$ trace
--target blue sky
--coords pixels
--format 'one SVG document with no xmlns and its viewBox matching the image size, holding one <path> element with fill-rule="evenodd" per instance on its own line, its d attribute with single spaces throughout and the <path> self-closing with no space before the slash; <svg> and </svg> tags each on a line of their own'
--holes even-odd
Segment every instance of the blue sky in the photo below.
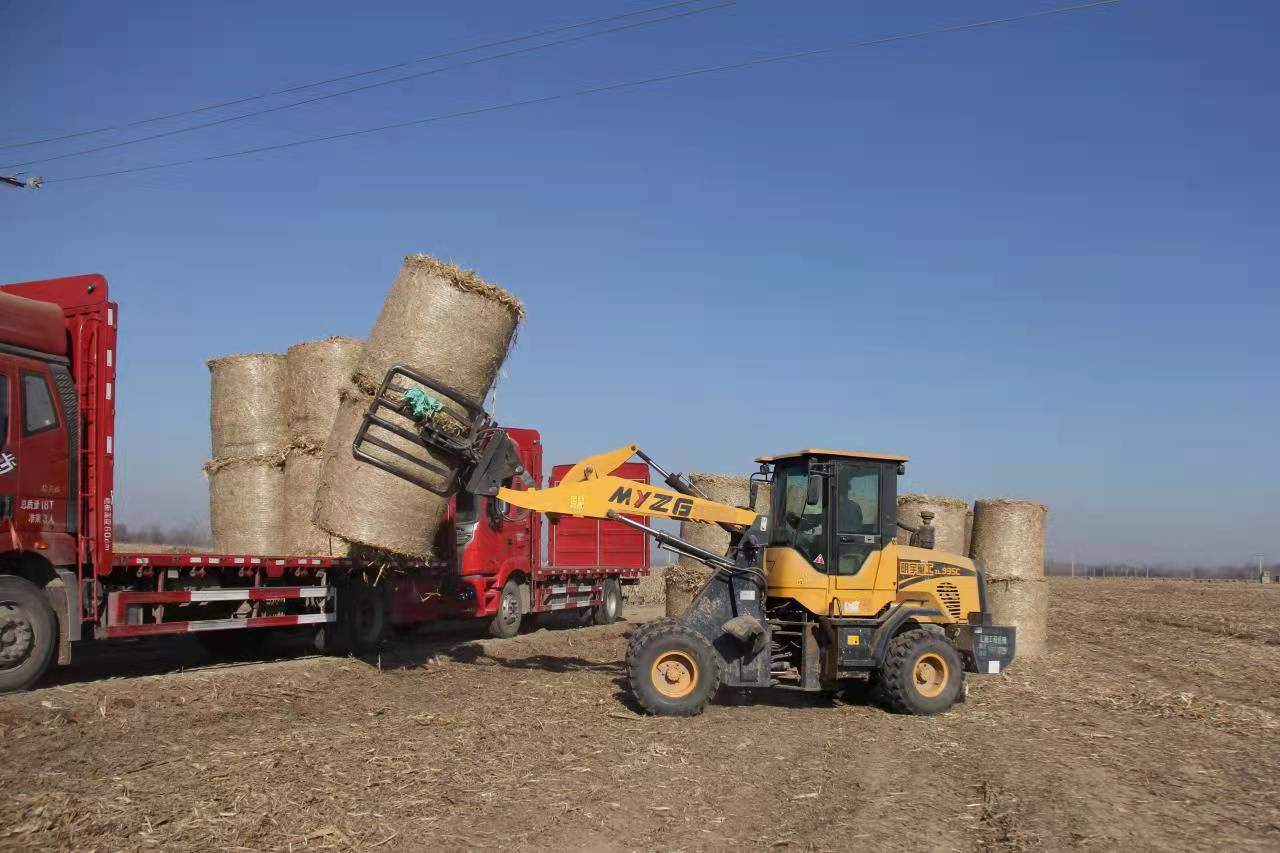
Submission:
<svg viewBox="0 0 1280 853">
<path fill-rule="evenodd" d="M 677 81 L 277 152 L 111 178 L 59 183 L 54 179 L 241 149 L 786 52 L 1047 8 L 1043 2 L 741 2 L 727 8 L 441 74 L 204 131 L 28 167 L 51 181 L 43 190 L 0 192 L 0 281 L 103 272 L 122 306 L 118 498 L 124 523 L 180 523 L 206 515 L 208 357 L 239 351 L 282 351 L 295 340 L 367 332 L 402 255 L 423 250 L 471 267 L 525 299 L 530 315 L 498 390 L 499 419 L 542 429 L 550 460 L 566 461 L 634 440 L 675 469 L 748 472 L 754 455 L 812 445 L 901 452 L 913 457 L 902 489 L 972 497 L 1023 496 L 1051 505 L 1050 551 L 1061 558 L 1240 561 L 1279 554 L 1274 513 L 1280 504 L 1277 251 L 1280 130 L 1280 8 L 1269 2 L 1126 1 L 1112 7 Z M 656 4 L 639 2 L 257 2 L 92 4 L 17 0 L 0 9 L 1 144 L 109 125 Z M 192 118 L 0 153 L 11 164 L 180 126 Z"/>
</svg>

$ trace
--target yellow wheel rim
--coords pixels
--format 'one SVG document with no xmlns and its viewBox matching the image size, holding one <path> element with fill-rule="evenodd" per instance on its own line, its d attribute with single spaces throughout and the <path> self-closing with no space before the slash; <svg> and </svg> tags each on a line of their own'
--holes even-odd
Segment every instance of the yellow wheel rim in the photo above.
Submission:
<svg viewBox="0 0 1280 853">
<path fill-rule="evenodd" d="M 698 682 L 698 668 L 692 656 L 684 651 L 669 651 L 660 654 L 653 664 L 651 671 L 651 679 L 654 686 L 663 696 L 672 699 L 682 699 L 691 694 Z"/>
<path fill-rule="evenodd" d="M 923 696 L 927 698 L 935 698 L 942 693 L 949 680 L 949 668 L 945 659 L 939 654 L 932 652 L 927 652 L 918 658 L 913 668 L 913 677 L 916 690 Z"/>
</svg>

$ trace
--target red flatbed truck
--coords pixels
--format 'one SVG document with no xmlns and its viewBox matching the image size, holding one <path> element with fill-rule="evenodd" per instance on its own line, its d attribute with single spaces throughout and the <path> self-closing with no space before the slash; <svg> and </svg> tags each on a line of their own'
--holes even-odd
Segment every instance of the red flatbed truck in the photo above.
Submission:
<svg viewBox="0 0 1280 853">
<path fill-rule="evenodd" d="M 543 518 L 539 513 L 515 512 L 498 500 L 461 493 L 452 500 L 436 544 L 441 560 L 374 564 L 335 556 L 192 553 L 118 553 L 114 547 L 114 476 L 118 306 L 109 300 L 107 282 L 98 274 L 0 286 L 0 692 L 28 688 L 54 663 L 68 664 L 77 643 L 196 632 L 209 639 L 249 638 L 270 629 L 314 626 L 322 649 L 364 651 L 377 647 L 392 626 L 418 624 L 441 619 L 488 618 L 494 635 L 513 636 L 530 614 L 570 610 L 601 625 L 621 617 L 622 587 L 649 573 L 649 549 L 645 535 L 618 523 L 566 518 L 549 525 L 547 559 L 542 560 Z M 537 430 L 512 428 L 523 465 L 536 485 L 542 485 L 542 444 Z M 648 483 L 648 465 L 628 462 L 617 474 Z"/>
</svg>

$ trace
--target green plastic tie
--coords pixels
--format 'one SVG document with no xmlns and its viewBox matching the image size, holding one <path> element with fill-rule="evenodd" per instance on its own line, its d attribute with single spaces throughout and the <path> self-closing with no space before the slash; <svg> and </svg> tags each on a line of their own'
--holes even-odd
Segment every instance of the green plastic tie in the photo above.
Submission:
<svg viewBox="0 0 1280 853">
<path fill-rule="evenodd" d="M 419 388 L 412 388 L 404 393 L 404 401 L 408 404 L 410 416 L 415 420 L 420 421 L 442 410 L 444 406 L 441 401 Z"/>
</svg>

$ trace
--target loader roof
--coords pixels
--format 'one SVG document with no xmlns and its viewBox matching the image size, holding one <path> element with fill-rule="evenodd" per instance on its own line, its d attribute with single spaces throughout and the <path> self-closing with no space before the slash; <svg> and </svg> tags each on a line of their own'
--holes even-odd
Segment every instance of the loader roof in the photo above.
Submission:
<svg viewBox="0 0 1280 853">
<path fill-rule="evenodd" d="M 783 460 L 808 456 L 834 456 L 848 458 L 873 460 L 878 461 L 906 462 L 909 458 L 900 455 L 816 448 L 809 448 L 791 452 L 783 453 L 775 455 L 759 457 L 754 461 L 762 463 L 771 463 Z"/>
</svg>

